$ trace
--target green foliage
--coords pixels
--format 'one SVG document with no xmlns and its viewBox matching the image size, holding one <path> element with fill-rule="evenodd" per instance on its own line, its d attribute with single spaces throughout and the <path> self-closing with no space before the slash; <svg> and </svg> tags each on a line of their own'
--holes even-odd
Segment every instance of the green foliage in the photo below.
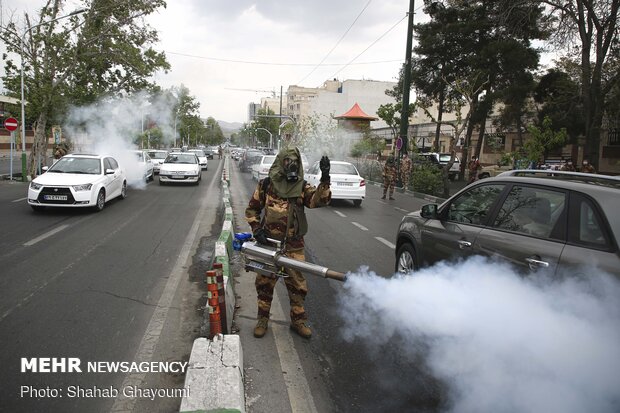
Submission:
<svg viewBox="0 0 620 413">
<path fill-rule="evenodd" d="M 386 148 L 385 140 L 374 135 L 367 135 L 360 140 L 354 144 L 351 150 L 350 156 L 357 158 L 369 156 L 382 152 Z"/>
<path fill-rule="evenodd" d="M 537 162 L 542 159 L 544 159 L 550 150 L 560 147 L 564 145 L 568 136 L 565 128 L 561 128 L 558 132 L 552 129 L 552 120 L 548 117 L 544 118 L 541 128 L 533 125 L 527 128 L 531 135 L 531 139 L 527 140 L 524 145 L 524 149 L 526 158 L 531 161 Z"/>
<path fill-rule="evenodd" d="M 441 196 L 443 192 L 443 181 L 440 169 L 432 165 L 425 165 L 416 165 L 413 169 L 411 178 L 409 182 L 410 188 L 413 191 L 436 196 Z"/>
<path fill-rule="evenodd" d="M 552 69 L 541 77 L 534 91 L 534 100 L 541 106 L 538 115 L 539 122 L 542 123 L 546 117 L 551 118 L 552 124 L 559 128 L 565 128 L 572 142 L 576 142 L 577 138 L 585 134 L 585 125 L 584 110 L 580 94 L 580 90 L 579 82 L 572 79 L 573 75 L 557 69 Z M 565 60 L 565 64 L 569 64 Z"/>
</svg>

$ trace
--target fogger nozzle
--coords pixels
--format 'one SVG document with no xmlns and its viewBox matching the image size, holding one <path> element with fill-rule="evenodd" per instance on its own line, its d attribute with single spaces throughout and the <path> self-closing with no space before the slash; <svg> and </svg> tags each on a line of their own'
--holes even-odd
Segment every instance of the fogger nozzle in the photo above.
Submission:
<svg viewBox="0 0 620 413">
<path fill-rule="evenodd" d="M 345 274 L 319 265 L 293 259 L 285 256 L 279 252 L 271 249 L 260 246 L 255 242 L 247 241 L 241 245 L 241 250 L 250 262 L 246 266 L 246 268 L 264 275 L 286 276 L 277 269 L 281 267 L 288 268 L 339 281 L 344 282 L 347 278 Z"/>
</svg>

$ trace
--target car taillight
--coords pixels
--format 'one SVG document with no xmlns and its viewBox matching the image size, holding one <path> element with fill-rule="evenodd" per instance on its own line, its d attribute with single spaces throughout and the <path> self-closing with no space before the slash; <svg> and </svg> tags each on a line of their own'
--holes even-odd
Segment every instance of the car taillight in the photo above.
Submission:
<svg viewBox="0 0 620 413">
<path fill-rule="evenodd" d="M 363 178 L 360 182 L 360 187 L 365 186 L 365 181 Z"/>
</svg>

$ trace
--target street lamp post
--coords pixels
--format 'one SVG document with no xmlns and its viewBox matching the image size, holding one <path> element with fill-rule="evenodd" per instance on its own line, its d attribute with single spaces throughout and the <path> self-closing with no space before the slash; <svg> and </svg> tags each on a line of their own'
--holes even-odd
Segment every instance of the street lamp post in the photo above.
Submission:
<svg viewBox="0 0 620 413">
<path fill-rule="evenodd" d="M 255 129 L 258 131 L 259 130 L 263 130 L 267 132 L 269 135 L 269 148 L 272 149 L 273 147 L 272 141 L 273 137 L 273 135 L 269 130 L 265 128 L 260 127 Z"/>
<path fill-rule="evenodd" d="M 20 47 L 21 69 L 21 112 L 22 134 L 22 181 L 27 181 L 26 154 L 26 140 L 25 117 L 24 87 L 24 46 L 26 34 L 35 28 L 44 25 L 85 12 L 89 9 L 79 9 L 67 15 L 61 16 L 54 19 L 37 24 L 26 29 L 20 38 Z"/>
<path fill-rule="evenodd" d="M 280 149 L 280 147 L 282 139 L 281 131 L 284 126 L 288 123 L 295 123 L 293 119 L 294 118 L 288 117 L 289 118 L 285 120 L 279 125 L 278 132 L 279 139 L 278 146 L 278 152 Z"/>
</svg>

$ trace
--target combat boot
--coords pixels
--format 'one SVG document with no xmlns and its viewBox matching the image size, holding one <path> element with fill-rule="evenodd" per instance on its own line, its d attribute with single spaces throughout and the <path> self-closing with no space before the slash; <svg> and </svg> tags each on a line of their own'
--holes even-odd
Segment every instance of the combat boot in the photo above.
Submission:
<svg viewBox="0 0 620 413">
<path fill-rule="evenodd" d="M 380 198 L 382 199 L 386 199 L 386 195 L 385 194 Z"/>
<path fill-rule="evenodd" d="M 256 326 L 254 330 L 254 336 L 257 338 L 262 338 L 266 333 L 268 327 L 268 323 L 269 319 L 265 317 L 260 317 L 262 318 L 259 318 Z"/>
<path fill-rule="evenodd" d="M 305 320 L 298 320 L 298 321 L 291 323 L 290 328 L 299 335 L 304 338 L 310 338 L 312 334 L 311 330 L 310 329 L 307 325 Z"/>
</svg>

